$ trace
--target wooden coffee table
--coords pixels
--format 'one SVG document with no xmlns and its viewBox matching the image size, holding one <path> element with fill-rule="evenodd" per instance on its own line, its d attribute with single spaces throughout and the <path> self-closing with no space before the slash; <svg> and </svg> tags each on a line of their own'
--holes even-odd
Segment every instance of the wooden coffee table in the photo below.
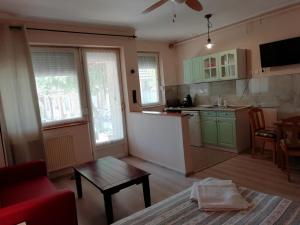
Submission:
<svg viewBox="0 0 300 225">
<path fill-rule="evenodd" d="M 132 185 L 142 183 L 143 187 L 143 191 L 145 207 L 151 206 L 151 202 L 149 182 L 149 176 L 150 174 L 144 171 L 127 164 L 125 162 L 112 157 L 105 157 L 100 159 L 77 166 L 73 167 L 75 175 L 77 192 L 78 198 L 82 198 L 82 188 L 81 177 L 83 177 L 91 183 L 98 189 L 100 190 L 104 197 L 106 215 L 107 219 L 107 223 L 110 224 L 113 222 L 113 211 L 111 195 L 118 192 L 123 189 Z"/>
</svg>

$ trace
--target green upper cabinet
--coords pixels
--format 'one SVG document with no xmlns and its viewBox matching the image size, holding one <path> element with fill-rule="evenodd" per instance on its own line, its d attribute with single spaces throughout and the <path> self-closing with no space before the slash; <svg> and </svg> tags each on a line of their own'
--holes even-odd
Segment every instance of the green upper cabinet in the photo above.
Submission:
<svg viewBox="0 0 300 225">
<path fill-rule="evenodd" d="M 204 81 L 214 81 L 219 79 L 219 58 L 218 54 L 214 54 L 205 56 L 202 57 L 203 63 L 203 69 Z"/>
<path fill-rule="evenodd" d="M 184 79 L 184 84 L 191 84 L 192 82 L 192 72 L 193 68 L 192 65 L 192 61 L 191 59 L 187 59 L 183 61 Z"/>
<path fill-rule="evenodd" d="M 203 81 L 202 76 L 202 58 L 201 56 L 190 59 L 188 59 L 184 60 L 183 65 L 184 78 L 184 82 L 185 84 L 198 83 L 202 81 Z"/>
<path fill-rule="evenodd" d="M 203 82 L 207 82 L 225 80 L 240 79 L 246 77 L 246 49 L 234 49 L 214 54 L 206 55 L 184 60 L 183 64 L 184 72 L 184 83 L 187 84 Z"/>
<path fill-rule="evenodd" d="M 198 57 L 192 58 L 192 82 L 194 83 L 198 83 L 203 81 L 202 65 L 203 65 L 202 61 L 202 57 L 200 56 Z"/>
<path fill-rule="evenodd" d="M 246 77 L 246 50 L 242 49 L 236 49 L 232 50 L 226 51 L 219 53 L 219 59 L 220 79 L 222 80 L 237 79 Z"/>
</svg>

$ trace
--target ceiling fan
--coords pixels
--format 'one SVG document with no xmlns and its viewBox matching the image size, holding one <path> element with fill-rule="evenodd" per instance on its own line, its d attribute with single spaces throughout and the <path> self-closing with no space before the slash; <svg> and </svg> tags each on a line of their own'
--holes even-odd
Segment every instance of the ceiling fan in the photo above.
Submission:
<svg viewBox="0 0 300 225">
<path fill-rule="evenodd" d="M 202 4 L 197 0 L 161 0 L 157 2 L 143 11 L 144 14 L 146 14 L 156 9 L 169 1 L 170 1 L 181 4 L 184 3 L 189 7 L 194 10 L 199 12 L 203 10 Z"/>
</svg>

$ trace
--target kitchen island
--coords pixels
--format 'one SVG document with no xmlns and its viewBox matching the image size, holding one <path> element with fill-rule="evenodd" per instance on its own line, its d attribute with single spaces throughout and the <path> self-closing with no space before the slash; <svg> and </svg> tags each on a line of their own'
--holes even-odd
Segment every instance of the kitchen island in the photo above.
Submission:
<svg viewBox="0 0 300 225">
<path fill-rule="evenodd" d="M 181 113 L 163 112 L 141 111 L 143 112 L 130 112 L 127 117 L 129 139 L 131 140 L 129 144 L 130 154 L 134 156 L 174 170 L 182 174 L 187 175 L 193 172 L 192 156 L 189 150 L 189 139 L 188 116 L 182 115 Z"/>
</svg>

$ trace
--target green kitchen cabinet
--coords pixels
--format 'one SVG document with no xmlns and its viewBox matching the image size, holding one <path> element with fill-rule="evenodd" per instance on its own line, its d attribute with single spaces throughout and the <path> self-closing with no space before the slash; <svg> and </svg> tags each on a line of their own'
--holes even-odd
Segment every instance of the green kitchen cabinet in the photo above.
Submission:
<svg viewBox="0 0 300 225">
<path fill-rule="evenodd" d="M 230 80 L 246 78 L 247 74 L 246 67 L 246 49 L 234 49 L 212 54 L 203 56 L 199 56 L 189 59 L 183 60 L 184 83 L 187 84 L 206 82 L 218 81 L 225 80 Z"/>
<path fill-rule="evenodd" d="M 211 55 L 207 55 L 202 57 L 203 65 L 203 75 L 204 79 L 203 80 L 208 82 L 209 81 L 215 81 L 219 79 L 219 55 L 217 54 L 213 54 Z"/>
<path fill-rule="evenodd" d="M 221 146 L 223 147 L 234 148 L 236 147 L 236 117 L 235 112 L 229 111 L 200 111 L 201 118 L 201 122 L 202 142 L 205 144 L 209 144 Z"/>
<path fill-rule="evenodd" d="M 192 58 L 192 83 L 198 83 L 203 81 L 203 78 L 202 73 L 203 75 L 202 68 L 202 57 L 200 56 L 198 57 Z"/>
<path fill-rule="evenodd" d="M 206 144 L 211 144 L 215 145 L 218 144 L 218 132 L 217 119 L 214 117 L 202 117 L 201 120 L 201 126 L 202 138 L 202 142 Z"/>
<path fill-rule="evenodd" d="M 232 148 L 236 147 L 236 129 L 235 118 L 224 118 L 218 117 L 217 121 L 218 141 L 218 145 L 226 147 Z"/>
<path fill-rule="evenodd" d="M 216 147 L 220 147 L 224 150 L 232 152 L 238 153 L 250 148 L 250 133 L 249 120 L 248 107 L 240 110 L 200 110 L 200 120 L 202 137 L 202 141 L 203 145 L 212 145 Z"/>
<path fill-rule="evenodd" d="M 223 80 L 227 80 L 245 78 L 246 76 L 246 50 L 244 49 L 232 49 L 234 50 L 230 50 L 219 53 L 219 65 L 220 79 Z"/>
<path fill-rule="evenodd" d="M 191 59 L 187 59 L 183 61 L 184 82 L 186 84 L 191 84 L 192 82 L 192 72 L 193 68 L 192 65 L 192 61 Z"/>
<path fill-rule="evenodd" d="M 202 77 L 202 57 L 195 57 L 193 58 L 184 60 L 183 63 L 184 81 L 185 84 L 199 83 L 200 82 L 203 80 Z"/>
</svg>

